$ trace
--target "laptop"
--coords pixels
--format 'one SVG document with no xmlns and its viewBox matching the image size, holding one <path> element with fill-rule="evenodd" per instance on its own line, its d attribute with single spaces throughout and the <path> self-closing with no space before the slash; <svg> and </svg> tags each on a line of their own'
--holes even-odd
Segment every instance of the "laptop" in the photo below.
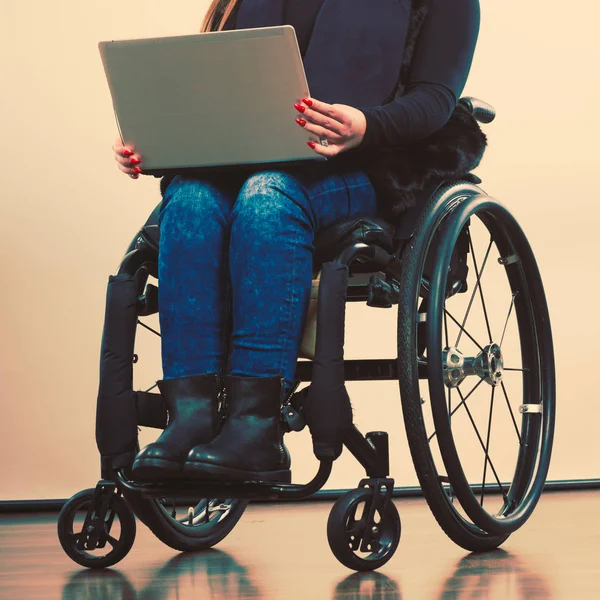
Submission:
<svg viewBox="0 0 600 600">
<path fill-rule="evenodd" d="M 315 153 L 305 142 L 316 138 L 295 122 L 300 113 L 292 106 L 310 94 L 295 31 L 291 25 L 155 38 L 100 42 L 99 47 L 113 103 L 118 127 L 124 143 L 133 145 L 141 155 L 144 173 L 160 172 L 165 169 L 216 167 L 313 160 L 324 161 L 328 159 Z"/>
</svg>

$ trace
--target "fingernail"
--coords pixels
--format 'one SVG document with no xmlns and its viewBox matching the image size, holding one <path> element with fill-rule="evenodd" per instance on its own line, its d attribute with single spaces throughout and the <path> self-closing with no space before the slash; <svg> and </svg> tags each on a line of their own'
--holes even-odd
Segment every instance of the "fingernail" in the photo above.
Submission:
<svg viewBox="0 0 600 600">
<path fill-rule="evenodd" d="M 303 127 L 306 125 L 306 120 L 298 118 L 297 117 L 296 122 Z"/>
<path fill-rule="evenodd" d="M 126 149 L 124 150 L 123 151 L 123 155 L 128 157 L 133 155 L 134 153 L 133 151 Z"/>
<path fill-rule="evenodd" d="M 310 141 L 306 143 L 313 149 L 315 148 L 316 144 L 313 142 Z"/>
<path fill-rule="evenodd" d="M 297 110 L 301 112 L 305 112 L 306 108 L 303 106 L 299 104 L 294 104 L 294 106 Z"/>
<path fill-rule="evenodd" d="M 139 174 L 134 174 L 136 173 L 130 175 L 130 177 L 134 179 L 138 179 L 139 178 Z"/>
<path fill-rule="evenodd" d="M 303 98 L 302 101 L 309 106 L 311 106 L 313 105 L 313 101 L 309 99 Z"/>
<path fill-rule="evenodd" d="M 133 172 L 138 174 L 141 173 L 142 173 L 142 169 L 138 167 L 134 167 L 132 170 Z"/>
<path fill-rule="evenodd" d="M 136 158 L 131 158 L 130 161 L 130 163 L 136 165 L 136 164 L 140 164 L 142 161 L 140 159 Z"/>
</svg>

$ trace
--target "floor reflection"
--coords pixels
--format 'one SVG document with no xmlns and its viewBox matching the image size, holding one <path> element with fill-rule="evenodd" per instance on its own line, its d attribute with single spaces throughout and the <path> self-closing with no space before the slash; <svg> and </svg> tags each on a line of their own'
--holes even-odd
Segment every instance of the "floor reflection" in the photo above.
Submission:
<svg viewBox="0 0 600 600">
<path fill-rule="evenodd" d="M 551 584 L 531 567 L 520 557 L 500 549 L 487 553 L 472 553 L 462 558 L 457 564 L 453 573 L 446 578 L 432 597 L 441 600 L 454 600 L 480 598 L 488 600 L 548 600 L 554 596 Z M 343 579 L 337 584 L 332 600 L 400 600 L 402 595 L 398 581 L 378 572 L 370 573 L 355 573 Z"/>
<path fill-rule="evenodd" d="M 550 583 L 540 574 L 531 569 L 524 560 L 501 549 L 489 553 L 469 554 L 460 560 L 452 576 L 448 577 L 442 585 L 438 597 L 442 600 L 448 600 L 466 598 L 480 598 L 504 600 L 508 599 L 515 600 L 529 600 L 548 599 L 553 597 Z"/>
<path fill-rule="evenodd" d="M 158 600 L 177 599 L 188 597 L 215 599 L 220 598 L 235 599 L 260 597 L 260 592 L 249 577 L 247 568 L 238 563 L 232 556 L 220 550 L 211 549 L 200 553 L 177 555 L 153 573 L 149 582 L 144 588 L 137 592 L 126 577 L 121 572 L 114 570 L 94 571 L 90 570 L 78 571 L 63 588 L 62 600 L 105 600 L 109 598 L 113 600 Z"/>
<path fill-rule="evenodd" d="M 63 600 L 162 600 L 187 598 L 220 599 L 249 599 L 261 597 L 261 592 L 252 580 L 247 569 L 226 552 L 212 549 L 204 552 L 179 554 L 154 571 L 145 586 L 137 592 L 125 575 L 117 570 L 82 570 L 75 573 L 64 587 L 62 595 Z M 493 552 L 467 555 L 458 562 L 453 573 L 444 580 L 432 597 L 441 600 L 483 598 L 491 600 L 546 600 L 553 597 L 552 585 L 520 557 L 499 549 Z M 336 585 L 332 600 L 401 600 L 402 596 L 399 581 L 379 572 L 351 573 Z"/>
<path fill-rule="evenodd" d="M 135 600 L 137 597 L 137 593 L 127 578 L 121 572 L 110 569 L 98 570 L 84 569 L 75 573 L 63 588 L 62 599 L 96 600 L 109 598 L 112 600 Z"/>
<path fill-rule="evenodd" d="M 334 593 L 333 600 L 400 600 L 402 597 L 398 583 L 394 580 L 383 574 L 378 572 L 365 572 L 361 573 L 355 573 L 340 581 L 337 585 Z"/>
</svg>

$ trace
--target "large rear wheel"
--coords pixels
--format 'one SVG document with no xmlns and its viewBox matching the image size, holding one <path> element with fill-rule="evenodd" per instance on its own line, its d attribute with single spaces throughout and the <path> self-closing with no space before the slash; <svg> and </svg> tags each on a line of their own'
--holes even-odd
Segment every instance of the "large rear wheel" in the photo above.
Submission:
<svg viewBox="0 0 600 600">
<path fill-rule="evenodd" d="M 429 288 L 426 325 L 427 372 L 434 431 L 448 476 L 462 507 L 472 522 L 491 534 L 509 535 L 523 525 L 532 513 L 543 490 L 551 455 L 555 416 L 555 381 L 552 337 L 547 306 L 540 274 L 530 246 L 518 223 L 504 206 L 484 194 L 469 199 L 453 210 L 443 225 Z M 450 295 L 453 288 L 451 261 L 454 249 L 460 246 L 461 237 L 469 254 L 472 285 L 461 294 Z"/>
<path fill-rule="evenodd" d="M 425 207 L 414 234 L 403 250 L 398 325 L 398 367 L 404 419 L 413 463 L 426 500 L 443 530 L 455 543 L 473 552 L 498 548 L 516 527 L 494 526 L 526 501 L 529 516 L 541 492 L 551 449 L 554 414 L 554 390 L 552 346 L 539 274 L 531 255 L 521 263 L 509 258 L 529 247 L 522 233 L 513 241 L 519 230 L 497 224 L 511 221 L 507 211 L 469 182 L 452 183 L 433 197 Z M 532 369 L 523 361 L 542 356 L 542 345 L 548 346 L 543 367 Z M 537 326 L 547 332 L 536 338 L 527 322 L 536 311 Z M 448 229 L 447 223 L 460 210 L 464 220 Z M 496 268 L 493 274 L 491 248 L 495 243 Z M 518 423 L 519 410 L 532 410 Z M 491 302 L 484 292 L 484 287 L 493 290 Z M 536 441 L 534 450 L 525 446 Z M 480 508 L 473 510 L 473 499 Z M 490 213 L 503 215 L 494 219 Z"/>
</svg>

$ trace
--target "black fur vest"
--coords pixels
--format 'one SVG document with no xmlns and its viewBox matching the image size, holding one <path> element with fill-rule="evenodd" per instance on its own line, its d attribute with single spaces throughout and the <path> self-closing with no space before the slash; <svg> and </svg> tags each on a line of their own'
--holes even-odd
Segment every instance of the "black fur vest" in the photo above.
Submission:
<svg viewBox="0 0 600 600">
<path fill-rule="evenodd" d="M 416 203 L 422 191 L 434 179 L 453 179 L 463 176 L 478 166 L 483 156 L 488 140 L 470 111 L 461 104 L 457 104 L 449 120 L 443 127 L 427 137 L 402 149 L 377 153 L 372 160 L 362 164 L 368 174 L 376 190 L 379 203 L 379 212 L 383 217 L 394 218 L 401 214 Z M 413 0 L 407 40 L 403 56 L 399 84 L 396 91 L 395 98 L 402 96 L 405 92 L 407 79 L 417 40 L 428 10 L 426 0 Z"/>
</svg>

